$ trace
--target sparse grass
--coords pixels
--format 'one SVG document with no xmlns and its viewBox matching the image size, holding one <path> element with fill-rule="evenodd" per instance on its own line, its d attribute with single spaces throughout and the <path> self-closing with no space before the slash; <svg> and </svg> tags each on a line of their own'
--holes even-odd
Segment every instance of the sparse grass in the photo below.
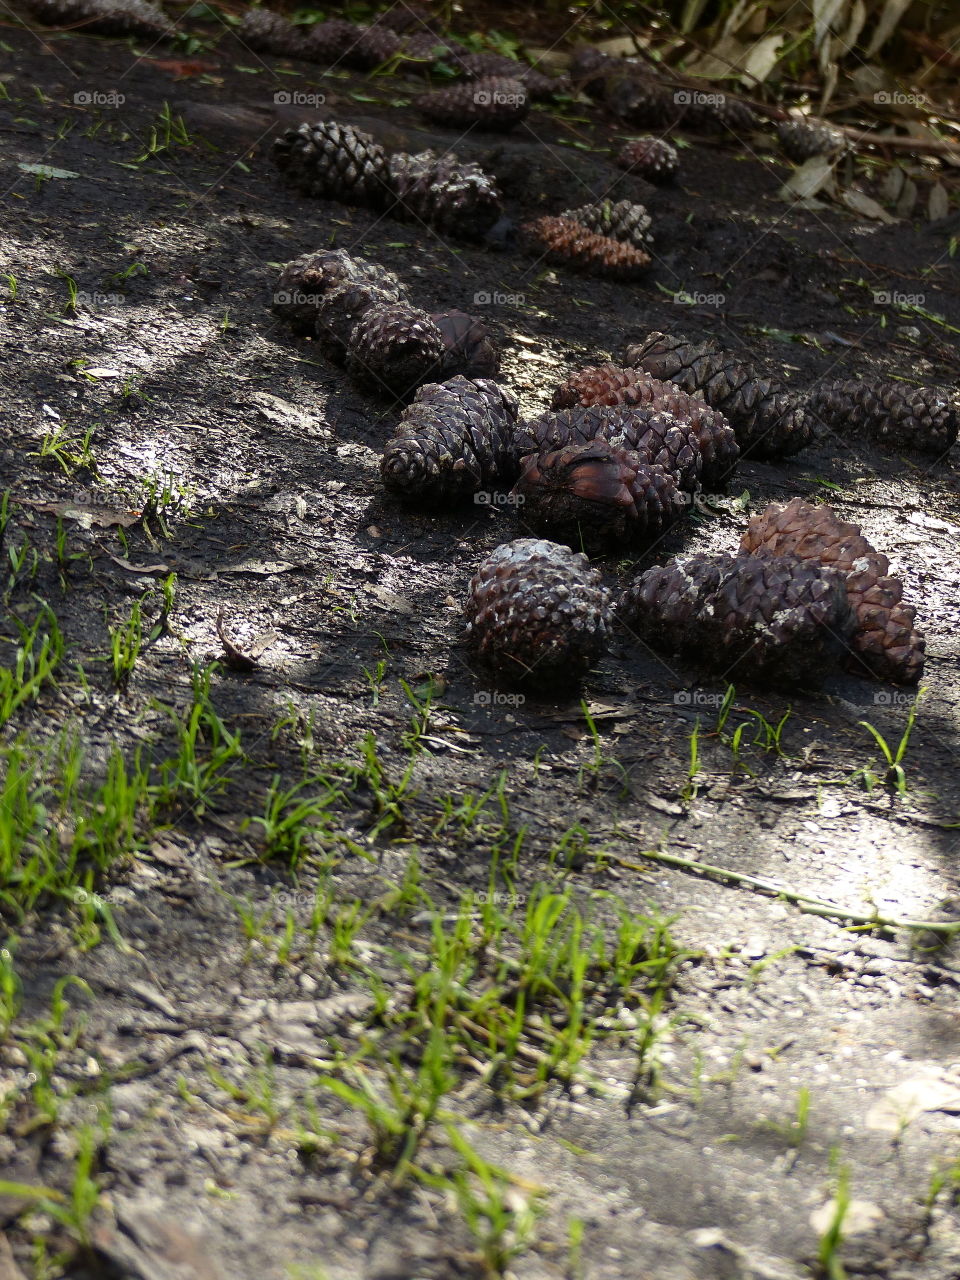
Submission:
<svg viewBox="0 0 960 1280">
<path fill-rule="evenodd" d="M 224 791 L 236 766 L 247 761 L 239 733 L 229 731 L 211 702 L 210 686 L 215 664 L 204 667 L 194 663 L 191 675 L 192 701 L 185 714 L 173 708 L 165 708 L 173 724 L 177 743 L 176 754 L 158 764 L 159 781 L 155 791 L 156 808 L 160 811 L 191 811 L 199 817 L 205 812 L 211 799 Z"/>
<path fill-rule="evenodd" d="M 839 1253 L 843 1240 L 843 1225 L 851 1203 L 850 1188 L 850 1171 L 848 1166 L 840 1164 L 836 1152 L 830 1154 L 834 1177 L 833 1206 L 831 1220 L 820 1238 L 817 1253 L 817 1260 L 823 1280 L 847 1280 L 847 1274 L 841 1262 Z"/>
<path fill-rule="evenodd" d="M 893 748 L 878 729 L 867 720 L 857 722 L 868 731 L 879 748 L 887 769 L 881 778 L 869 765 L 861 767 L 854 772 L 850 781 L 860 780 L 867 791 L 871 791 L 880 782 L 902 798 L 908 789 L 907 777 L 902 763 L 906 755 L 921 699 L 926 692 L 925 688 L 920 688 L 915 699 L 910 706 L 905 727 L 898 743 Z"/>
<path fill-rule="evenodd" d="M 27 454 L 27 456 L 55 462 L 68 477 L 83 466 L 96 471 L 94 455 L 91 446 L 94 428 L 90 427 L 81 436 L 69 434 L 69 427 L 65 424 L 59 424 L 45 435 L 38 450 Z"/>
<path fill-rule="evenodd" d="M 272 779 L 262 813 L 243 820 L 241 831 L 254 826 L 260 827 L 263 859 L 283 859 L 294 872 L 308 855 L 316 850 L 318 838 L 329 840 L 331 834 L 331 811 L 344 797 L 341 781 L 331 774 L 313 774 L 288 787 L 284 786 L 279 774 Z"/>
<path fill-rule="evenodd" d="M 42 689 L 51 682 L 63 659 L 65 644 L 56 616 L 45 604 L 39 611 L 33 623 L 29 626 L 14 615 L 8 615 L 19 631 L 19 642 L 0 636 L 0 645 L 16 644 L 11 666 L 0 666 L 0 728 L 6 725 L 20 708 L 37 700 Z"/>
</svg>

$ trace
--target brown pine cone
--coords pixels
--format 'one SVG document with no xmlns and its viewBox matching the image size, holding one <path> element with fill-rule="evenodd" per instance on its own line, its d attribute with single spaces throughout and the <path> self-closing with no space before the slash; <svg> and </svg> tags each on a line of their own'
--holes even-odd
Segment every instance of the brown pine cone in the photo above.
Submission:
<svg viewBox="0 0 960 1280">
<path fill-rule="evenodd" d="M 347 203 L 381 207 L 388 203 L 390 196 L 390 180 L 386 152 L 370 135 L 334 121 L 303 123 L 296 129 L 287 130 L 274 142 L 272 153 L 274 161 L 286 179 L 305 194 L 318 198 L 331 198 Z"/>
<path fill-rule="evenodd" d="M 493 179 L 474 163 L 462 164 L 451 152 L 439 158 L 431 151 L 416 154 L 396 153 L 389 158 L 389 176 L 395 202 L 390 211 L 396 218 L 422 222 L 440 232 L 467 239 L 481 239 L 502 216 L 502 208 L 499 191 Z"/>
<path fill-rule="evenodd" d="M 798 165 L 816 156 L 837 154 L 846 149 L 847 140 L 843 132 L 834 128 L 822 120 L 810 119 L 798 120 L 793 119 L 780 123 L 777 127 L 777 134 L 781 147 L 789 159 Z"/>
<path fill-rule="evenodd" d="M 622 543 L 642 541 L 658 533 L 686 513 L 686 501 L 673 475 L 657 464 L 648 463 L 639 453 L 607 442 L 598 437 L 587 443 L 570 445 L 554 451 L 528 455 L 523 461 L 521 472 L 512 494 L 522 505 L 523 523 L 577 547 L 595 550 Z"/>
<path fill-rule="evenodd" d="M 330 20 L 313 24 L 303 32 L 300 56 L 319 65 L 331 67 L 340 64 L 346 65 L 346 57 L 362 32 L 362 28 L 351 22 L 341 19 Z"/>
<path fill-rule="evenodd" d="M 574 373 L 555 390 L 551 403 L 555 410 L 577 405 L 648 406 L 657 412 L 671 415 L 678 423 L 691 427 L 696 435 L 702 459 L 701 482 L 709 490 L 720 488 L 728 483 L 736 467 L 740 451 L 733 431 L 723 414 L 709 407 L 704 401 L 689 395 L 673 383 L 657 380 L 634 369 L 605 364 L 585 368 Z"/>
<path fill-rule="evenodd" d="M 396 32 L 384 26 L 358 27 L 354 39 L 341 56 L 341 62 L 345 66 L 361 70 L 372 70 L 388 62 L 402 51 L 404 39 Z"/>
<path fill-rule="evenodd" d="M 532 100 L 539 100 L 570 91 L 570 86 L 565 77 L 557 77 L 546 74 L 527 64 L 494 52 L 467 53 L 455 59 L 454 66 L 466 79 L 474 81 L 487 79 L 491 77 L 516 79 L 524 84 Z"/>
<path fill-rule="evenodd" d="M 652 260 L 644 251 L 590 231 L 578 223 L 565 218 L 544 216 L 521 226 L 521 232 L 532 249 L 540 254 L 550 263 L 583 270 L 595 275 L 627 281 L 641 276 Z"/>
<path fill-rule="evenodd" d="M 760 377 L 752 364 L 740 362 L 736 356 L 712 342 L 698 344 L 653 331 L 642 342 L 628 346 L 625 361 L 658 379 L 673 381 L 690 394 L 697 394 L 711 406 L 723 413 L 733 426 L 741 452 L 760 458 L 782 458 L 794 454 L 809 444 L 814 436 L 802 401 L 776 379 Z"/>
<path fill-rule="evenodd" d="M 426 503 L 448 503 L 484 492 L 488 501 L 492 489 L 511 485 L 518 471 L 513 438 L 518 409 L 517 399 L 508 390 L 491 381 L 457 376 L 442 384 L 421 385 L 412 403 L 404 411 L 395 436 L 387 443 L 380 467 L 386 489 L 397 496 Z"/>
<path fill-rule="evenodd" d="M 171 38 L 177 30 L 160 7 L 146 0 L 26 0 L 25 6 L 32 17 L 45 25 L 64 27 L 82 26 L 84 32 L 112 36 L 126 36 L 131 35 L 157 39 Z"/>
<path fill-rule="evenodd" d="M 457 84 L 421 97 L 416 104 L 421 114 L 435 123 L 456 128 L 466 128 L 472 125 L 491 131 L 503 131 L 511 129 L 529 114 L 530 92 L 519 79 L 503 77 L 489 77 L 462 84 Z"/>
<path fill-rule="evenodd" d="M 391 300 L 398 300 L 404 295 L 399 280 L 384 268 L 361 257 L 355 257 L 342 250 L 325 250 L 303 255 L 287 263 L 283 268 L 273 296 L 272 309 L 298 332 L 315 332 L 319 306 L 326 294 L 335 287 L 348 282 L 369 284 L 390 295 Z"/>
<path fill-rule="evenodd" d="M 645 463 L 658 466 L 671 474 L 680 490 L 691 493 L 699 488 L 702 460 L 697 434 L 693 427 L 677 420 L 653 406 L 618 406 L 596 405 L 591 407 L 577 406 L 562 411 L 546 413 L 518 425 L 516 436 L 517 452 L 522 460 L 531 454 L 550 452 L 599 440 L 637 453 Z"/>
<path fill-rule="evenodd" d="M 440 330 L 444 345 L 444 352 L 441 371 L 444 380 L 460 374 L 467 378 L 491 378 L 498 373 L 500 365 L 500 354 L 487 326 L 483 321 L 459 310 L 431 314 L 431 318 Z"/>
<path fill-rule="evenodd" d="M 409 4 L 404 0 L 400 0 L 389 8 L 378 14 L 370 25 L 376 27 L 385 27 L 400 34 L 408 33 L 438 35 L 439 29 L 436 25 L 434 17 L 429 10 L 418 4 Z"/>
<path fill-rule="evenodd" d="M 654 240 L 650 230 L 652 218 L 644 206 L 627 200 L 615 202 L 605 201 L 562 212 L 557 216 L 577 223 L 598 234 L 632 246 L 641 251 Z"/>
<path fill-rule="evenodd" d="M 740 555 L 696 555 L 685 560 L 674 560 L 643 573 L 628 586 L 616 605 L 617 619 L 650 644 L 670 651 L 687 652 L 705 667 L 720 671 L 725 680 L 769 682 L 786 685 L 818 680 L 842 654 L 854 623 L 842 574 L 833 569 L 792 558 Z"/>
<path fill-rule="evenodd" d="M 679 165 L 678 151 L 666 140 L 654 137 L 646 137 L 627 142 L 617 155 L 616 162 L 619 167 L 634 172 L 647 181 L 663 185 L 675 178 Z"/>
<path fill-rule="evenodd" d="M 316 334 L 324 354 L 338 364 L 345 361 L 355 327 L 369 310 L 388 306 L 402 301 L 402 292 L 398 281 L 391 285 L 390 273 L 383 272 L 383 289 L 371 283 L 366 278 L 345 280 L 342 284 L 333 285 L 321 298 L 316 311 Z"/>
<path fill-rule="evenodd" d="M 303 56 L 301 51 L 304 43 L 304 28 L 296 26 L 280 14 L 266 8 L 254 7 L 246 10 L 236 31 L 237 38 L 250 49 L 268 52 L 282 56 Z"/>
<path fill-rule="evenodd" d="M 938 455 L 945 453 L 957 441 L 958 417 L 956 393 L 949 389 L 930 386 L 914 386 L 893 380 L 869 379 L 867 380 L 822 382 L 814 387 L 807 404 L 808 413 L 825 425 L 843 435 L 854 434 L 866 436 L 892 448 Z"/>
<path fill-rule="evenodd" d="M 435 378 L 441 367 L 444 347 L 440 331 L 428 314 L 403 301 L 370 308 L 363 313 L 351 332 L 346 359 L 347 372 L 358 385 L 378 395 L 403 400 L 410 398 L 418 386 Z"/>
<path fill-rule="evenodd" d="M 876 551 L 854 523 L 842 521 L 829 505 L 813 506 L 796 497 L 783 507 L 772 504 L 751 519 L 741 540 L 741 551 L 755 555 L 789 556 L 835 568 L 845 576 L 848 595 L 856 617 L 856 626 L 851 642 L 854 658 L 852 669 L 898 683 L 917 683 L 923 674 L 925 640 L 914 627 L 915 609 L 902 601 L 902 582 L 889 575 L 888 557 Z"/>
<path fill-rule="evenodd" d="M 626 64 L 623 59 L 604 53 L 592 46 L 584 45 L 575 50 L 570 62 L 569 73 L 571 81 L 580 89 L 593 95 L 602 94 L 606 76 L 616 69 L 622 70 L 634 64 Z"/>
<path fill-rule="evenodd" d="M 553 542 L 526 537 L 500 546 L 482 563 L 471 582 L 465 609 L 467 642 L 505 680 L 531 687 L 555 687 L 565 691 L 597 661 L 607 646 L 611 622 L 609 596 L 597 571 L 591 568 L 586 557 Z"/>
</svg>

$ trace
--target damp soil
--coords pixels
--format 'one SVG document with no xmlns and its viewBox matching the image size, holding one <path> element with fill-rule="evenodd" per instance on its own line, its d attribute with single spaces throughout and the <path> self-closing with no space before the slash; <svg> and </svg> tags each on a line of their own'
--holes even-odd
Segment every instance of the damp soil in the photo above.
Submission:
<svg viewBox="0 0 960 1280">
<path fill-rule="evenodd" d="M 399 414 L 358 391 L 306 340 L 291 336 L 269 310 L 279 265 L 302 252 L 335 244 L 384 264 L 428 310 L 462 306 L 485 317 L 503 346 L 503 375 L 528 412 L 544 408 L 562 375 L 656 328 L 722 341 L 799 389 L 821 377 L 887 374 L 957 385 L 960 300 L 949 232 L 942 224 L 866 222 L 832 208 L 792 208 L 776 195 L 790 169 L 768 140 L 685 140 L 678 184 L 657 190 L 614 169 L 609 155 L 624 135 L 588 106 L 539 111 L 509 137 L 423 131 L 412 103 L 422 80 L 321 74 L 309 65 L 252 54 L 223 31 L 192 55 L 73 33 L 4 28 L 2 272 L 16 278 L 0 307 L 4 367 L 0 478 L 11 494 L 4 555 L 27 540 L 40 554 L 36 575 L 7 596 L 5 635 L 46 600 L 68 638 L 62 677 L 12 727 L 41 742 L 69 727 L 81 735 L 94 778 L 113 747 L 159 762 L 175 750 L 172 724 L 190 706 L 192 665 L 214 661 L 210 700 L 248 753 L 219 793 L 180 814 L 101 883 L 120 938 L 79 946 L 74 913 L 56 905 L 10 920 L 27 1015 L 41 1017 L 59 978 L 84 978 L 69 998 L 86 1025 L 63 1057 L 63 1128 L 10 1124 L 0 1139 L 0 1178 L 67 1189 L 75 1162 L 70 1135 L 96 1085 L 110 1101 L 113 1127 L 99 1157 L 98 1251 L 78 1250 L 64 1266 L 70 1275 L 434 1277 L 483 1274 L 476 1246 L 450 1198 L 416 1177 L 396 1186 L 371 1157 L 369 1129 L 358 1112 L 314 1089 L 319 1118 L 334 1138 L 306 1155 L 290 1117 L 326 1062 L 358 1051 L 375 1026 L 369 969 L 405 999 L 403 955 L 427 954 L 433 914 L 454 913 L 465 889 L 523 906 L 547 885 L 612 922 L 617 911 L 666 916 L 682 957 L 647 1058 L 630 1028 L 637 1007 L 615 999 L 576 1083 L 554 1080 L 524 1104 L 502 1096 L 481 1062 L 446 1100 L 483 1156 L 510 1173 L 514 1196 L 543 1195 L 536 1238 L 508 1264 L 517 1277 L 815 1277 L 823 1211 L 845 1166 L 854 1203 L 841 1253 L 848 1274 L 938 1280 L 960 1273 L 960 1216 L 947 1188 L 931 1199 L 931 1171 L 956 1159 L 959 961 L 949 939 L 924 930 L 861 927 L 803 910 L 778 889 L 867 917 L 956 920 L 960 626 L 956 455 L 924 461 L 831 436 L 782 465 L 745 461 L 731 486 L 650 550 L 598 561 L 610 586 L 682 549 L 734 550 L 750 513 L 794 495 L 830 501 L 892 559 L 927 637 L 925 689 L 904 761 L 908 790 L 892 795 L 867 720 L 895 745 L 906 727 L 912 694 L 837 674 L 818 691 L 758 690 L 738 671 L 728 727 L 785 721 L 779 754 L 743 735 L 739 759 L 715 729 L 726 684 L 619 639 L 582 688 L 520 703 L 497 696 L 462 646 L 460 606 L 474 567 L 498 543 L 526 533 L 514 510 L 498 501 L 445 513 L 404 509 L 383 495 L 377 457 Z M 314 113 L 358 123 L 395 147 L 450 146 L 498 174 L 513 221 L 617 192 L 648 204 L 657 241 L 649 278 L 626 285 L 543 268 L 506 241 L 499 249 L 443 241 L 426 229 L 289 192 L 269 161 L 271 133 Z M 306 927 L 317 873 L 263 857 L 256 824 L 272 780 L 360 758 L 367 739 L 394 781 L 414 762 L 402 815 L 386 825 L 369 789 L 356 791 L 330 880 L 339 903 L 360 902 L 366 919 L 345 962 L 324 924 L 312 952 L 277 953 L 288 915 Z M 175 572 L 175 607 L 119 692 L 112 678 L 108 629 Z M 56 1225 L 5 1197 L 0 1219 L 23 1274 L 41 1276 L 34 1240 L 63 1244 Z M 269 1069 L 285 1116 L 274 1124 L 217 1084 L 216 1073 L 242 1089 Z M 493 819 L 443 826 L 444 806 L 501 787 Z M 74 440 L 90 430 L 91 466 L 36 456 L 55 430 Z M 415 858 L 434 909 L 389 905 Z M 274 633 L 247 671 L 226 663 L 217 621 L 241 650 Z M 0 1047 L 0 1083 L 23 1092 L 29 1062 Z M 762 886 L 651 861 L 645 850 L 708 864 Z M 500 850 L 521 849 L 511 877 L 490 880 L 494 825 Z M 200 1241 L 182 1271 L 168 1269 L 188 1230 Z M 426 1142 L 425 1164 L 449 1157 L 441 1129 Z M 883 292 L 921 298 L 913 312 L 875 301 Z M 247 937 L 238 903 L 257 913 L 262 937 Z M 851 777 L 866 765 L 880 779 L 870 791 Z M 691 737 L 698 724 L 700 765 L 691 785 Z"/>
</svg>

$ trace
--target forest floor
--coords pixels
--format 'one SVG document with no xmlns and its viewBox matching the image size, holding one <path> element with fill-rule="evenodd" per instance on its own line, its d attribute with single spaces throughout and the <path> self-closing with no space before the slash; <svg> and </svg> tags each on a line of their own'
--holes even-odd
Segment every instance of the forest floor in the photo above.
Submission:
<svg viewBox="0 0 960 1280">
<path fill-rule="evenodd" d="M 654 190 L 611 165 L 622 131 L 579 102 L 538 110 L 510 136 L 423 132 L 412 104 L 422 80 L 336 73 L 250 53 L 225 31 L 184 62 L 160 47 L 6 25 L 2 38 L 19 72 L 2 74 L 2 342 L 0 720 L 2 724 L 0 1054 L 0 1277 L 292 1280 L 477 1276 L 781 1280 L 844 1274 L 931 1280 L 960 1275 L 960 969 L 951 933 L 919 922 L 960 922 L 960 614 L 956 455 L 926 463 L 830 437 L 783 464 L 743 463 L 727 495 L 714 495 L 638 561 L 654 564 L 684 548 L 734 550 L 750 513 L 794 495 L 828 500 L 892 558 L 928 640 L 923 696 L 843 675 L 790 695 L 713 682 L 620 639 L 580 690 L 554 701 L 497 694 L 463 649 L 461 609 L 469 576 L 493 546 L 526 532 L 515 508 L 496 502 L 446 514 L 400 508 L 382 492 L 377 458 L 399 415 L 367 397 L 269 311 L 280 264 L 306 251 L 336 244 L 396 271 L 417 305 L 481 313 L 503 344 L 505 379 L 532 413 L 565 375 L 655 328 L 717 338 L 793 384 L 879 372 L 957 385 L 960 299 L 949 223 L 868 222 L 842 211 L 785 204 L 777 194 L 790 169 L 769 138 L 686 141 L 677 186 Z M 589 279 L 287 190 L 269 160 L 275 128 L 315 115 L 356 122 L 393 147 L 452 146 L 496 172 L 515 220 L 617 193 L 643 200 L 654 217 L 655 265 L 639 285 Z M 867 722 L 903 757 L 904 791 L 888 788 L 882 751 Z M 633 556 L 599 562 L 611 587 L 635 571 Z"/>
</svg>

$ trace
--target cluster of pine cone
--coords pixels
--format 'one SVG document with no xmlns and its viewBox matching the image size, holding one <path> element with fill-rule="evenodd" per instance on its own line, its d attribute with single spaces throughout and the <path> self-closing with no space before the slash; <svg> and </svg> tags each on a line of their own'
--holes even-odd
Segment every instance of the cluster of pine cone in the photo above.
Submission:
<svg viewBox="0 0 960 1280">
<path fill-rule="evenodd" d="M 160 7 L 149 0 L 24 0 L 26 8 L 35 19 L 48 26 L 81 27 L 86 32 L 107 36 L 137 36 L 155 39 L 171 38 L 175 33 L 175 26 Z"/>
<path fill-rule="evenodd" d="M 550 263 L 604 277 L 628 281 L 643 273 L 652 261 L 646 248 L 652 243 L 651 218 L 645 206 L 626 200 L 614 202 L 605 201 L 562 212 L 556 216 L 543 216 L 521 226 L 521 237 L 526 248 Z"/>
<path fill-rule="evenodd" d="M 430 314 L 410 304 L 397 277 L 381 267 L 339 249 L 306 254 L 284 266 L 274 294 L 273 310 L 298 332 L 316 335 L 327 357 L 343 365 L 360 387 L 377 394 L 405 401 L 421 383 L 462 373 L 481 378 L 497 373 L 500 356 L 483 322 L 459 310 Z"/>
<path fill-rule="evenodd" d="M 451 152 L 439 157 L 431 151 L 414 154 L 386 152 L 371 135 L 335 121 L 300 124 L 299 128 L 286 130 L 273 144 L 273 159 L 285 178 L 306 195 L 383 210 L 400 219 L 414 219 L 445 233 L 468 239 L 481 239 L 503 214 L 497 184 L 475 163 L 461 164 Z"/>
<path fill-rule="evenodd" d="M 501 678 L 535 687 L 561 683 L 583 675 L 602 653 L 610 636 L 611 618 L 655 648 L 685 654 L 728 679 L 785 685 L 815 683 L 840 663 L 863 675 L 905 684 L 917 683 L 923 673 L 924 640 L 914 627 L 915 610 L 903 602 L 901 582 L 889 575 L 887 558 L 873 549 L 855 525 L 842 522 L 828 506 L 816 507 L 795 499 L 784 507 L 771 506 L 750 521 L 737 554 L 699 555 L 673 560 L 638 575 L 613 605 L 598 573 L 583 556 L 559 544 L 526 538 L 499 546 L 480 566 L 471 583 L 465 609 L 468 642 Z"/>
</svg>

